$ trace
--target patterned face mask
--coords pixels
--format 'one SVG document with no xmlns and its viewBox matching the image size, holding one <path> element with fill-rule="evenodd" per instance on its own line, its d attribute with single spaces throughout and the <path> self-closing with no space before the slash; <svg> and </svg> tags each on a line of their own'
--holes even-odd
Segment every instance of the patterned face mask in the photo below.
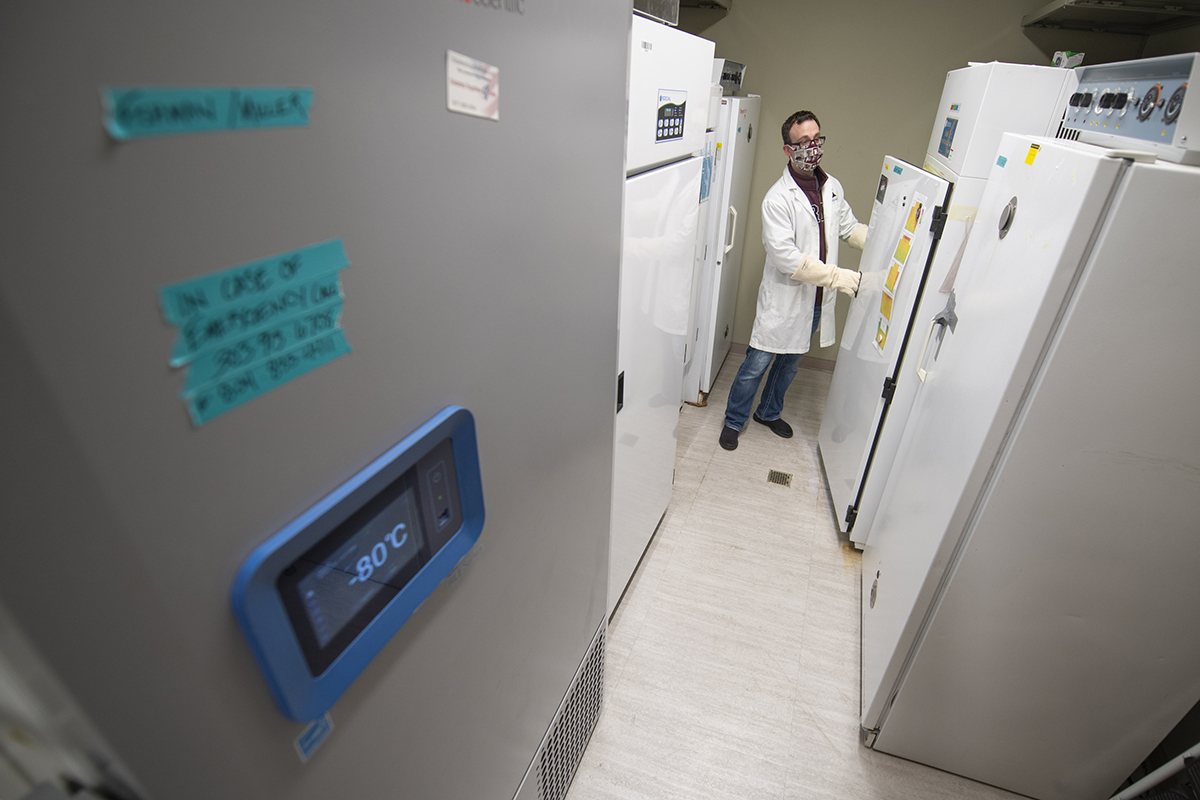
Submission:
<svg viewBox="0 0 1200 800">
<path fill-rule="evenodd" d="M 812 172 L 819 164 L 823 154 L 823 147 L 826 137 L 819 136 L 810 141 L 795 145 L 788 145 L 788 151 L 793 167 L 799 171 Z"/>
</svg>

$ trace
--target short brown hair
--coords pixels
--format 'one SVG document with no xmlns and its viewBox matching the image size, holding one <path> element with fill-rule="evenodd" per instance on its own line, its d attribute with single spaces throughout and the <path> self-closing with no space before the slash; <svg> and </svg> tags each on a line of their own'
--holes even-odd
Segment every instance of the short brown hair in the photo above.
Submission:
<svg viewBox="0 0 1200 800">
<path fill-rule="evenodd" d="M 789 134 L 792 127 L 805 121 L 810 120 L 814 121 L 820 127 L 820 121 L 812 111 L 802 110 L 791 114 L 783 124 L 782 129 L 782 137 L 784 145 L 791 144 L 789 140 Z"/>
</svg>

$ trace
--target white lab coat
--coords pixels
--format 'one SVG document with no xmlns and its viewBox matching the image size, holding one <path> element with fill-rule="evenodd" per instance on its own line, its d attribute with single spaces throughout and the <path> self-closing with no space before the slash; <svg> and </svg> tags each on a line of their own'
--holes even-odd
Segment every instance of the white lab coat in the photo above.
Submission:
<svg viewBox="0 0 1200 800">
<path fill-rule="evenodd" d="M 816 218 L 808 200 L 785 166 L 783 175 L 767 192 L 762 204 L 763 242 L 766 258 L 750 345 L 756 349 L 776 353 L 807 353 L 811 340 L 816 285 L 791 279 L 805 252 L 819 258 L 820 241 Z M 828 175 L 822 191 L 827 247 L 826 264 L 838 264 L 839 240 L 848 238 L 859 224 L 845 198 L 840 181 Z M 837 291 L 825 288 L 819 332 L 821 348 L 831 346 L 836 338 L 835 306 Z"/>
</svg>

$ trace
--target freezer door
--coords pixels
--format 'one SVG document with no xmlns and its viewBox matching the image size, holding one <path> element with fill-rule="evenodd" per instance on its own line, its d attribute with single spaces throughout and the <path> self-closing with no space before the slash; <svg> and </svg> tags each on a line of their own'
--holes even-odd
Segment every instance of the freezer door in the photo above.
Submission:
<svg viewBox="0 0 1200 800">
<path fill-rule="evenodd" d="M 733 118 L 733 98 L 720 98 L 713 130 L 708 134 L 714 136 L 713 167 L 709 200 L 702 209 L 706 222 L 699 242 L 703 254 L 697 298 L 696 322 L 698 330 L 694 370 L 697 393 L 707 393 L 711 387 L 713 348 L 713 332 L 716 322 L 714 317 L 719 275 L 718 258 L 723 255 L 722 223 L 728 212 L 728 206 L 724 199 L 727 195 L 727 183 L 731 174 L 732 161 L 726 148 L 727 132 Z"/>
<path fill-rule="evenodd" d="M 959 178 L 951 173 L 944 176 L 954 184 L 941 236 L 929 270 L 926 286 L 913 314 L 912 331 L 927 332 L 932 321 L 946 306 L 972 231 L 987 179 Z M 901 362 L 892 400 L 887 410 L 886 422 L 878 433 L 868 479 L 862 483 L 856 507 L 855 523 L 849 533 L 852 541 L 860 550 L 869 543 L 869 534 L 910 413 L 921 383 L 911 378 L 901 379 L 905 374 L 916 376 L 912 370 L 906 373 Z M 921 342 L 910 336 L 904 359 L 916 359 L 920 354 Z"/>
<path fill-rule="evenodd" d="M 669 502 L 673 480 L 683 369 L 683 360 L 699 210 L 702 159 L 692 158 L 627 179 L 620 298 L 618 361 L 620 404 L 615 420 L 613 507 L 611 532 L 608 613 L 614 609 Z"/>
<path fill-rule="evenodd" d="M 705 302 L 711 293 L 706 290 L 706 275 L 712 274 L 705 263 L 709 247 L 708 234 L 711 215 L 716 147 L 716 132 L 710 131 L 706 133 L 702 168 L 699 212 L 692 285 L 689 303 L 689 321 L 685 353 L 682 398 L 686 402 L 695 404 L 700 402 L 703 359 L 696 357 L 700 347 L 701 332 L 707 317 Z"/>
<path fill-rule="evenodd" d="M 918 635 L 1030 377 L 1096 231 L 1123 162 L 1109 158 L 1098 148 L 1005 134 L 956 283 L 957 321 L 954 331 L 935 335 L 904 368 L 910 374 L 924 368 L 927 378 L 919 390 L 863 556 L 862 629 L 862 725 L 867 730 L 878 728 L 903 676 L 901 671 Z M 914 345 L 923 345 L 932 326 L 914 333 Z"/>
<path fill-rule="evenodd" d="M 845 532 L 854 524 L 860 489 L 871 471 L 877 481 L 886 478 L 886 464 L 881 471 L 872 471 L 876 439 L 884 423 L 891 424 L 889 405 L 902 356 L 905 352 L 912 314 L 922 295 L 936 248 L 935 234 L 930 230 L 935 217 L 944 213 L 950 182 L 890 155 L 883 162 L 871 218 L 868 239 L 859 265 L 863 276 L 857 297 L 852 300 L 818 438 L 820 454 L 839 527 Z"/>
<path fill-rule="evenodd" d="M 1195 420 L 1194 399 L 1200 389 L 1193 302 L 1200 290 L 1195 254 L 1200 248 L 1194 210 L 1200 206 L 1200 170 L 1162 163 L 1133 165 L 1127 170 L 1085 269 L 1045 355 L 968 531 L 969 538 L 877 741 L 881 749 L 1044 800 L 1107 798 L 1200 698 L 1200 639 L 1194 633 L 1200 590 L 1195 571 L 1200 559 L 1200 429 Z M 997 269 L 1015 269 L 1015 260 L 996 258 Z M 1129 265 L 1136 265 L 1137 283 L 1129 281 Z"/>
<path fill-rule="evenodd" d="M 761 99 L 756 96 L 727 98 L 728 118 L 723 116 L 719 133 L 725 173 L 720 184 L 721 202 L 713 208 L 716 246 L 713 257 L 712 293 L 709 308 L 711 322 L 708 331 L 709 341 L 702 386 L 704 391 L 709 391 L 730 348 L 732 341 L 733 320 L 749 213 L 750 189 L 754 158 L 759 138 L 759 114 Z"/>
</svg>

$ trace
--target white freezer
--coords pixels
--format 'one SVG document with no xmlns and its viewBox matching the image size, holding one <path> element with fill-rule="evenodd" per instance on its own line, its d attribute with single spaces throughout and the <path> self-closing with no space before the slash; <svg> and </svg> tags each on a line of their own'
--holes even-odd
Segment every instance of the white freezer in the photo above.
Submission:
<svg viewBox="0 0 1200 800">
<path fill-rule="evenodd" d="M 906 302 L 905 309 L 915 308 L 912 326 L 893 347 L 906 358 L 914 359 L 934 316 L 945 308 L 1002 132 L 1050 135 L 1058 129 L 1064 107 L 1078 80 L 1072 71 L 1049 67 L 993 62 L 973 65 L 948 73 L 923 168 L 953 184 L 944 226 L 929 269 L 929 279 L 920 297 Z M 867 544 L 872 522 L 917 389 L 901 364 L 891 361 L 892 397 L 884 412 L 882 375 L 875 375 L 857 359 L 839 359 L 831 386 L 831 401 L 825 406 L 821 452 L 839 525 L 860 549 Z M 853 300 L 843 345 L 862 321 L 863 301 Z"/>
<path fill-rule="evenodd" d="M 702 149 L 706 130 L 710 95 L 710 79 L 715 43 L 649 19 L 633 15 L 631 31 L 626 153 L 626 172 L 630 174 L 695 154 Z"/>
<path fill-rule="evenodd" d="M 1059 126 L 1067 100 L 1078 85 L 1078 79 L 1073 70 L 1045 66 L 990 62 L 971 65 L 948 73 L 927 151 L 928 157 L 935 165 L 934 171 L 942 175 L 946 170 L 962 177 L 985 178 L 989 173 L 1003 132 L 1016 132 L 1053 137 Z"/>
<path fill-rule="evenodd" d="M 685 343 L 688 325 L 703 159 L 692 158 L 631 177 L 626 182 L 623 249 L 621 265 L 618 361 L 618 400 L 614 436 L 614 476 L 608 600 L 608 614 L 612 613 L 669 503 L 674 472 Z"/>
<path fill-rule="evenodd" d="M 762 98 L 753 95 L 745 97 L 721 97 L 721 116 L 716 129 L 718 138 L 714 171 L 713 200 L 710 204 L 705 262 L 699 299 L 700 309 L 697 315 L 700 329 L 697 357 L 692 368 L 698 370 L 698 375 L 689 375 L 688 384 L 698 379 L 698 391 L 708 394 L 730 347 L 742 252 L 750 202 L 750 183 L 760 132 L 759 119 Z"/>
<path fill-rule="evenodd" d="M 1190 300 L 1200 289 L 1192 255 L 1200 246 L 1193 210 L 1200 204 L 1200 171 L 1168 164 L 1131 164 L 1088 145 L 1005 134 L 956 286 L 958 326 L 920 362 L 925 373 L 863 559 L 863 728 L 866 742 L 878 749 L 1043 800 L 1080 800 L 1108 796 L 1200 697 L 1200 642 L 1191 634 L 1200 591 L 1194 572 L 1200 558 L 1199 430 L 1190 403 L 1200 386 Z"/>
<path fill-rule="evenodd" d="M 952 259 L 935 259 L 950 182 L 891 156 L 884 157 L 867 241 L 860 263 L 863 282 L 849 309 L 817 443 L 838 522 L 842 532 L 855 523 L 861 490 L 869 472 L 886 476 L 891 454 L 878 453 L 878 439 L 886 429 L 884 420 L 895 410 L 899 421 L 895 429 L 902 429 L 907 407 L 894 408 L 895 381 L 909 345 L 908 328 L 928 283 L 931 295 L 941 285 Z"/>
</svg>

